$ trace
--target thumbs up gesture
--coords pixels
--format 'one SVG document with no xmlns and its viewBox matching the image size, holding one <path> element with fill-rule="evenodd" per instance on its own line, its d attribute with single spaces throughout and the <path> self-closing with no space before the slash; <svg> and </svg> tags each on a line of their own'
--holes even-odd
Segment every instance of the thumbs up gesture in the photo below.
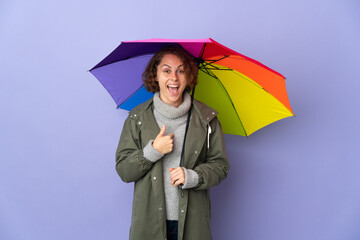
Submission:
<svg viewBox="0 0 360 240">
<path fill-rule="evenodd" d="M 152 145 L 154 149 L 163 154 L 166 154 L 172 151 L 173 149 L 173 140 L 174 134 L 164 135 L 166 129 L 165 125 L 163 125 L 159 133 L 155 139 Z"/>
</svg>

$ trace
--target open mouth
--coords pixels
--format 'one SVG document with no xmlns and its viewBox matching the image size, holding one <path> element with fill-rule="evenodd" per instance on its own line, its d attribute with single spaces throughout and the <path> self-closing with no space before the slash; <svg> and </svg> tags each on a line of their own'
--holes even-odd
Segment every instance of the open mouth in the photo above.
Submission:
<svg viewBox="0 0 360 240">
<path fill-rule="evenodd" d="M 177 85 L 168 85 L 167 87 L 170 94 L 170 95 L 175 96 L 178 94 L 179 90 L 179 86 Z"/>
</svg>

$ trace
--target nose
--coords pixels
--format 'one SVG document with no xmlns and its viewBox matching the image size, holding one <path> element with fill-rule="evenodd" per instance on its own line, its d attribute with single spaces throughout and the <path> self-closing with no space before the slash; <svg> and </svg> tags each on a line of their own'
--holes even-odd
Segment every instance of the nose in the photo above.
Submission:
<svg viewBox="0 0 360 240">
<path fill-rule="evenodd" d="M 171 80 L 176 81 L 177 81 L 177 74 L 175 70 L 174 72 L 172 72 L 170 76 Z"/>
</svg>

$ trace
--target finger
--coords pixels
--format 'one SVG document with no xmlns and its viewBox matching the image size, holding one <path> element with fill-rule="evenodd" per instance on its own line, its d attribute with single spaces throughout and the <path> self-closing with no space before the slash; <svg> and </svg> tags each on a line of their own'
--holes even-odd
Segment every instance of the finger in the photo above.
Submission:
<svg viewBox="0 0 360 240">
<path fill-rule="evenodd" d="M 168 143 L 170 144 L 173 143 L 173 138 L 169 135 L 165 136 L 163 136 L 164 138 L 167 142 Z"/>
<path fill-rule="evenodd" d="M 177 183 L 180 183 L 178 185 L 184 182 L 184 178 L 180 177 L 175 177 L 177 178 L 173 178 L 171 181 L 171 184 L 174 185 Z"/>
<path fill-rule="evenodd" d="M 182 167 L 177 167 L 174 171 L 174 173 L 184 173 L 184 171 Z"/>
<path fill-rule="evenodd" d="M 174 137 L 174 134 L 172 133 L 168 135 L 171 139 L 172 138 Z"/>
<path fill-rule="evenodd" d="M 174 170 L 171 172 L 170 173 L 171 182 L 174 182 L 181 177 L 179 174 L 173 173 L 176 171 Z"/>
<path fill-rule="evenodd" d="M 183 179 L 185 176 L 184 175 L 180 173 L 181 174 L 176 174 L 171 177 L 172 180 Z"/>
<path fill-rule="evenodd" d="M 185 176 L 183 172 L 174 170 L 174 172 L 173 170 L 170 174 L 171 179 L 175 179 L 184 178 Z"/>
<path fill-rule="evenodd" d="M 181 170 L 178 168 L 174 169 L 171 173 L 172 177 L 173 176 L 177 175 L 181 173 Z"/>
<path fill-rule="evenodd" d="M 165 132 L 166 128 L 164 124 L 163 125 L 158 135 L 159 136 L 163 136 Z"/>
<path fill-rule="evenodd" d="M 169 168 L 169 171 L 171 172 L 176 169 L 174 168 Z"/>
<path fill-rule="evenodd" d="M 172 171 L 171 170 L 170 175 L 171 179 L 176 179 L 174 178 L 180 177 L 181 174 L 177 171 L 176 170 L 176 169 Z"/>
<path fill-rule="evenodd" d="M 175 171 L 177 171 L 173 169 L 173 170 L 170 171 L 170 175 L 171 179 L 173 179 L 175 175 Z"/>
<path fill-rule="evenodd" d="M 185 179 L 181 178 L 177 180 L 176 180 L 173 185 L 176 186 L 181 185 L 179 184 L 184 184 L 185 183 Z"/>
</svg>

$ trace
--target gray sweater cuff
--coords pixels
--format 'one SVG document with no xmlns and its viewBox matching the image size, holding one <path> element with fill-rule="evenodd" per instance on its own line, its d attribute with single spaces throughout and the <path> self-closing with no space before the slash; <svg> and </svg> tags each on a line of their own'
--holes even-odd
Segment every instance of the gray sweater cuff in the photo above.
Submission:
<svg viewBox="0 0 360 240">
<path fill-rule="evenodd" d="M 154 140 L 150 140 L 146 146 L 144 147 L 143 152 L 143 156 L 147 159 L 152 162 L 156 162 L 164 156 L 165 155 L 161 153 L 156 150 L 152 147 Z"/>
<path fill-rule="evenodd" d="M 193 170 L 189 169 L 187 169 L 183 167 L 183 169 L 185 173 L 185 183 L 183 184 L 182 189 L 188 189 L 193 188 L 198 185 L 199 178 L 198 174 Z"/>
</svg>

